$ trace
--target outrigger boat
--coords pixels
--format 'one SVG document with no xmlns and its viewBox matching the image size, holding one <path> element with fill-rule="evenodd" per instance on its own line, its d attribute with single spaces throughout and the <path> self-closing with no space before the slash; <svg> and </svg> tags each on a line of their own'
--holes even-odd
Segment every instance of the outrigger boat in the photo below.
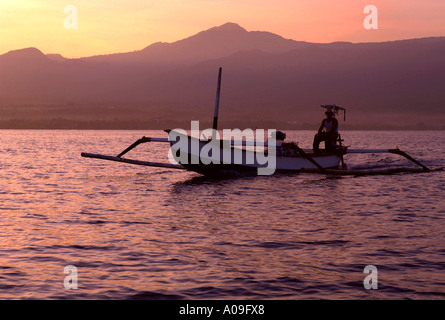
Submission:
<svg viewBox="0 0 445 320">
<path fill-rule="evenodd" d="M 273 130 L 267 141 L 260 139 L 251 141 L 243 140 L 224 140 L 216 136 L 217 130 L 221 83 L 221 74 L 222 70 L 220 67 L 218 77 L 216 99 L 213 123 L 212 134 L 209 138 L 190 135 L 183 130 L 165 130 L 170 138 L 142 137 L 116 156 L 112 156 L 82 152 L 81 157 L 93 158 L 146 166 L 193 171 L 205 175 L 224 175 L 230 172 L 244 173 L 251 172 L 268 175 L 277 172 L 304 172 L 343 175 L 357 175 L 390 174 L 402 172 L 430 172 L 429 168 L 398 148 L 392 149 L 351 149 L 344 145 L 340 135 L 333 147 L 315 152 L 310 149 L 301 149 L 296 142 L 284 142 L 286 136 L 282 132 Z M 415 168 L 410 167 L 367 170 L 348 170 L 344 161 L 344 156 L 348 154 L 359 154 L 362 153 L 388 153 L 400 155 L 419 166 Z M 122 157 L 140 144 L 148 142 L 168 143 L 175 163 L 143 161 Z M 341 110 L 346 115 L 346 109 L 335 105 L 322 105 L 323 108 L 332 110 L 335 116 Z"/>
</svg>

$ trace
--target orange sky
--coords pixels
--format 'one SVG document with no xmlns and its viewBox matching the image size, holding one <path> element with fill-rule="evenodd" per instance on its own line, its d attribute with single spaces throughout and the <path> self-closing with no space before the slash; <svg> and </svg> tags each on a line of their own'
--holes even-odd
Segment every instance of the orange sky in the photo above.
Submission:
<svg viewBox="0 0 445 320">
<path fill-rule="evenodd" d="M 445 0 L 439 0 L 282 0 L 90 0 L 0 0 L 0 54 L 11 50 L 29 47 L 37 47 L 45 53 L 60 53 L 67 57 L 77 57 L 101 54 L 139 50 L 154 42 L 160 41 L 171 42 L 187 37 L 203 30 L 229 22 L 235 22 L 250 31 L 255 30 L 269 31 L 287 38 L 315 42 L 349 41 L 356 42 L 380 41 L 433 36 L 445 36 Z M 362 9 L 369 4 L 375 5 L 378 10 L 379 30 L 365 30 L 362 23 L 366 16 Z M 68 5 L 74 5 L 78 10 L 78 29 L 65 29 L 64 21 L 68 14 L 64 13 L 64 8 Z"/>
</svg>

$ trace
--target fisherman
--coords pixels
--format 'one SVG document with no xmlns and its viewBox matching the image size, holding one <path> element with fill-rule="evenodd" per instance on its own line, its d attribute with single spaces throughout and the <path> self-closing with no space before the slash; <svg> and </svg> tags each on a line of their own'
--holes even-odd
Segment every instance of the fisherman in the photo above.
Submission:
<svg viewBox="0 0 445 320">
<path fill-rule="evenodd" d="M 331 109 L 327 109 L 325 113 L 326 117 L 322 122 L 317 134 L 315 135 L 313 143 L 313 148 L 314 152 L 319 152 L 319 145 L 321 141 L 325 141 L 325 146 L 326 150 L 331 151 L 335 148 L 336 141 L 338 137 L 338 122 L 334 115 L 333 111 Z"/>
</svg>

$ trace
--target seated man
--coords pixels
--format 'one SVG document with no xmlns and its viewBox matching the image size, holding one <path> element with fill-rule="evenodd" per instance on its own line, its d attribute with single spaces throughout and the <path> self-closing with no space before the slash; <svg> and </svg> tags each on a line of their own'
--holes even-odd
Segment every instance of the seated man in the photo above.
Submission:
<svg viewBox="0 0 445 320">
<path fill-rule="evenodd" d="M 315 152 L 319 151 L 319 144 L 321 141 L 325 141 L 325 149 L 331 151 L 335 149 L 336 140 L 338 137 L 338 123 L 337 119 L 335 119 L 333 115 L 333 111 L 328 109 L 325 113 L 327 117 L 322 122 L 317 134 L 315 135 L 313 143 L 313 149 Z"/>
</svg>

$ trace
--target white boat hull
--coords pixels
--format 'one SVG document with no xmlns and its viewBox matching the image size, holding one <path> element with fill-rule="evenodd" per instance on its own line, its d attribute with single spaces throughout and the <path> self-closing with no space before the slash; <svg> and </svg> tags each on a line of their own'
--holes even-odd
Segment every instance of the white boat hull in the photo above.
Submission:
<svg viewBox="0 0 445 320">
<path fill-rule="evenodd" d="M 295 172 L 304 169 L 317 169 L 314 161 L 323 168 L 338 168 L 340 164 L 341 158 L 340 152 L 328 153 L 307 153 L 308 157 L 304 157 L 294 149 L 288 147 L 284 147 L 279 144 L 277 145 L 274 157 L 270 150 L 265 151 L 264 147 L 260 147 L 260 150 L 250 147 L 234 146 L 223 141 L 216 141 L 212 142 L 214 147 L 211 148 L 208 141 L 202 141 L 197 138 L 189 136 L 182 136 L 183 140 L 188 139 L 186 143 L 180 144 L 176 142 L 180 139 L 171 142 L 171 156 L 177 163 L 189 170 L 205 174 L 218 174 L 230 171 L 256 171 L 260 168 L 273 168 L 273 171 Z"/>
</svg>

